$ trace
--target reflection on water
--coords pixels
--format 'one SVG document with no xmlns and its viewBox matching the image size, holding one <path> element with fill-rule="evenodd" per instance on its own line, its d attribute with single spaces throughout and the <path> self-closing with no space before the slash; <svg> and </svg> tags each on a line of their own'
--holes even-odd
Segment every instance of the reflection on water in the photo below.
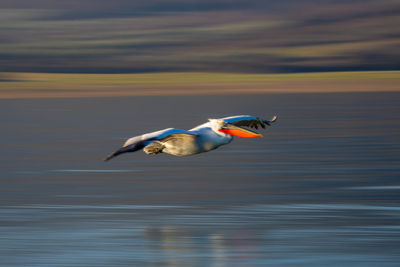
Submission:
<svg viewBox="0 0 400 267">
<path fill-rule="evenodd" d="M 1 212 L 2 230 L 2 247 L 3 263 L 8 266 L 35 265 L 42 265 L 58 263 L 75 266 L 88 265 L 104 266 L 115 265 L 139 265 L 147 263 L 158 265 L 192 265 L 241 266 L 263 264 L 313 264 L 322 263 L 332 265 L 340 265 L 348 263 L 390 265 L 400 260 L 397 243 L 400 237 L 400 207 L 391 206 L 315 204 L 284 204 L 280 205 L 253 205 L 210 210 L 198 207 L 182 206 L 137 206 L 133 205 L 105 206 L 34 206 L 4 207 Z"/>
<path fill-rule="evenodd" d="M 0 100 L 2 128 L 0 142 L 2 149 L 0 157 L 0 261 L 2 266 L 184 266 L 315 265 L 397 266 L 400 260 L 398 244 L 400 237 L 400 156 L 399 93 L 373 94 L 331 94 L 189 97 L 158 97 L 91 99 Z M 240 114 L 264 115 L 268 118 L 276 112 L 280 121 L 266 131 L 265 138 L 245 140 L 235 139 L 230 145 L 205 154 L 182 158 L 165 155 L 149 156 L 142 153 L 128 154 L 106 163 L 101 160 L 130 136 L 169 127 L 190 128 L 212 117 Z"/>
</svg>

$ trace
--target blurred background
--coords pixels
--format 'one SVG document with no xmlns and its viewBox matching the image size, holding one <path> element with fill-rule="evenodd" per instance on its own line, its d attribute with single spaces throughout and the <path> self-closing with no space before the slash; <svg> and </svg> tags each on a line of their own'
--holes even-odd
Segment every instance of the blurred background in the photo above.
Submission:
<svg viewBox="0 0 400 267">
<path fill-rule="evenodd" d="M 400 261 L 400 123 L 400 70 L 400 0 L 265 0 L 146 0 L 0 0 L 0 264 L 4 266 L 232 266 L 398 266 Z M 183 158 L 162 154 L 152 157 L 140 152 L 127 154 L 106 163 L 101 160 L 130 137 L 170 127 L 189 129 L 210 119 L 240 114 L 250 114 L 268 119 L 277 114 L 278 122 L 262 132 L 266 138 L 236 139 L 229 145 L 210 152 Z"/>
<path fill-rule="evenodd" d="M 171 1 L 155 0 L 141 1 L 119 0 L 74 0 L 66 1 L 28 0 L 1 0 L 0 5 L 0 72 L 59 72 L 82 73 L 178 72 L 185 71 L 258 73 L 365 70 L 392 70 L 400 68 L 400 2 L 396 0 L 301 0 L 262 1 L 254 0 L 177 0 Z"/>
</svg>

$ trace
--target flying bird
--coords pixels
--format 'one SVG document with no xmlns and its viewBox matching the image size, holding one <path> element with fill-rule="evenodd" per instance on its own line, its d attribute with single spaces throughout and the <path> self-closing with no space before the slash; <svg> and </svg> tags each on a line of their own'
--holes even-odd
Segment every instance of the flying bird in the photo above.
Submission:
<svg viewBox="0 0 400 267">
<path fill-rule="evenodd" d="M 209 119 L 209 121 L 190 130 L 185 130 L 173 128 L 169 128 L 162 130 L 133 137 L 128 139 L 123 146 L 108 156 L 103 160 L 107 161 L 121 154 L 129 152 L 134 152 L 143 149 L 145 153 L 150 154 L 166 153 L 178 156 L 187 156 L 210 151 L 219 147 L 230 143 L 234 136 L 245 138 L 263 137 L 262 135 L 249 129 L 243 128 L 243 126 L 257 129 L 261 127 L 265 129 L 266 125 L 271 126 L 276 120 L 278 116 L 274 116 L 271 120 L 265 120 L 258 117 L 246 115 L 240 115 L 216 119 Z"/>
</svg>

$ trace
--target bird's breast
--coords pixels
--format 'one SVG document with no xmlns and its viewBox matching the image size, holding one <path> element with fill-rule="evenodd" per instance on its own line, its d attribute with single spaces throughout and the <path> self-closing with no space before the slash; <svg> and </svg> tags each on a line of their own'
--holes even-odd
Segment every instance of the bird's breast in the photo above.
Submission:
<svg viewBox="0 0 400 267">
<path fill-rule="evenodd" d="M 170 154 L 177 156 L 187 156 L 209 151 L 217 148 L 222 145 L 227 144 L 232 140 L 232 137 L 228 135 L 220 135 L 210 130 L 202 130 L 204 131 L 193 132 L 192 131 L 193 135 L 184 135 L 180 136 L 178 135 L 173 138 L 168 139 L 167 141 L 163 142 L 164 148 L 162 152 Z"/>
<path fill-rule="evenodd" d="M 212 132 L 206 134 L 200 135 L 199 142 L 199 144 L 204 152 L 212 150 L 218 148 L 219 146 L 227 144 L 231 142 L 232 138 L 231 136 L 224 135 L 220 135 Z"/>
</svg>

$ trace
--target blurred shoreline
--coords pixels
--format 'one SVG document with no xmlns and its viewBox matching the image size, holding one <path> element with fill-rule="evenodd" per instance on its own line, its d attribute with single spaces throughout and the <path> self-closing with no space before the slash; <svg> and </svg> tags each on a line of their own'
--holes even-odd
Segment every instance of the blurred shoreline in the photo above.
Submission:
<svg viewBox="0 0 400 267">
<path fill-rule="evenodd" d="M 59 74 L 47 73 L 16 73 L 6 72 L 0 73 L 0 99 L 37 98 L 60 98 L 101 97 L 146 96 L 195 95 L 255 94 L 307 93 L 362 92 L 400 92 L 400 71 L 366 71 L 364 72 L 335 72 L 280 74 L 243 74 L 190 72 L 186 73 L 156 73 L 134 74 L 69 74 L 63 73 Z"/>
</svg>

